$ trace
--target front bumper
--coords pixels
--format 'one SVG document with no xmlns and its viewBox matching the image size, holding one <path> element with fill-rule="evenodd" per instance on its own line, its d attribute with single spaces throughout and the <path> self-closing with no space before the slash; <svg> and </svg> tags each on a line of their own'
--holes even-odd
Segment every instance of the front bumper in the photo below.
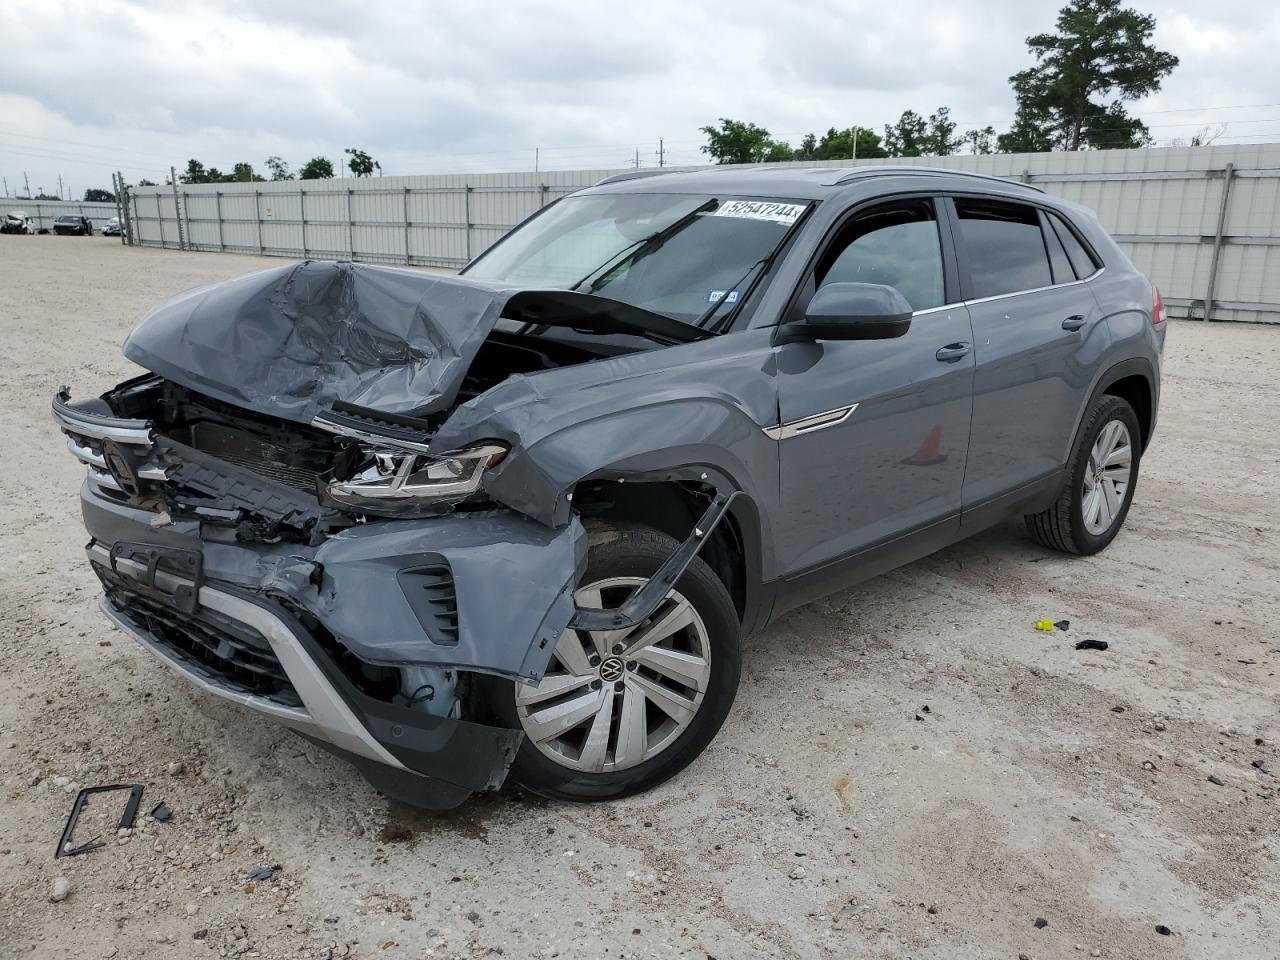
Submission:
<svg viewBox="0 0 1280 960">
<path fill-rule="evenodd" d="M 463 696 L 456 709 L 432 712 L 371 696 L 357 684 L 362 665 L 374 663 L 351 652 L 357 648 L 390 653 L 378 665 L 442 671 L 455 668 L 515 677 L 522 667 L 540 677 L 555 642 L 540 650 L 536 633 L 572 615 L 571 589 L 563 614 L 492 602 L 496 594 L 529 596 L 518 581 L 577 576 L 573 569 L 556 572 L 564 560 L 553 547 L 540 552 L 547 569 L 538 569 L 535 545 L 518 543 L 528 521 L 513 514 L 505 519 L 516 547 L 491 551 L 508 564 L 503 582 L 476 581 L 472 561 L 496 531 L 497 516 L 476 524 L 470 543 L 464 540 L 466 516 L 372 524 L 332 538 L 317 548 L 296 544 L 247 544 L 203 541 L 196 521 L 155 526 L 156 515 L 121 502 L 88 478 L 82 489 L 82 512 L 92 540 L 87 549 L 89 560 L 107 588 L 101 604 L 106 615 L 163 663 L 206 692 L 275 719 L 351 762 L 384 794 L 430 810 L 454 807 L 473 792 L 500 787 L 521 743 L 523 733 L 466 719 L 470 705 Z M 443 562 L 455 580 L 457 620 L 453 637 L 409 598 L 425 556 Z M 526 632 L 467 638 L 477 624 L 518 624 L 522 616 Z M 196 572 L 165 561 L 165 556 L 199 556 Z M 488 663 L 472 662 L 487 650 L 491 655 Z M 491 608 L 472 618 L 477 603 Z"/>
<path fill-rule="evenodd" d="M 454 807 L 475 791 L 500 787 L 523 738 L 518 731 L 430 713 L 374 699 L 358 689 L 320 642 L 281 606 L 226 585 L 187 579 L 164 569 L 152 569 L 135 557 L 113 557 L 105 546 L 93 542 L 88 548 L 89 558 L 108 586 L 100 604 L 106 616 L 170 668 L 206 692 L 275 719 L 354 764 L 381 791 L 394 798 L 433 810 Z M 268 693 L 225 668 L 226 660 L 208 654 L 210 640 L 228 649 L 248 634 L 263 640 L 267 649 L 254 652 L 257 665 L 268 661 L 280 684 Z M 190 597 L 198 614 L 157 598 Z"/>
<path fill-rule="evenodd" d="M 473 721 L 476 691 L 488 689 L 480 674 L 537 681 L 545 670 L 557 640 L 574 615 L 573 587 L 586 566 L 586 533 L 578 519 L 555 531 L 504 507 L 428 518 L 342 524 L 297 543 L 263 536 L 256 526 L 167 513 L 159 507 L 170 490 L 192 491 L 228 508 L 204 513 L 270 519 L 307 517 L 319 507 L 313 495 L 161 437 L 149 421 L 119 418 L 101 401 L 72 405 L 63 392 L 54 401 L 53 414 L 68 437 L 68 448 L 88 469 L 80 495 L 90 562 L 106 588 L 102 608 L 111 619 L 174 670 L 208 692 L 272 717 L 352 761 L 382 792 L 424 807 L 454 806 L 474 791 L 500 786 L 523 738 L 521 732 Z"/>
</svg>

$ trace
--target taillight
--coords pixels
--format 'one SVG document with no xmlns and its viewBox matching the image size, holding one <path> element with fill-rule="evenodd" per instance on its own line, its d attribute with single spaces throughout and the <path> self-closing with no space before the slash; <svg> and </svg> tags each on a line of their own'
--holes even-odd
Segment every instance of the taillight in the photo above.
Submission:
<svg viewBox="0 0 1280 960">
<path fill-rule="evenodd" d="M 1164 304 L 1159 290 L 1153 284 L 1153 298 L 1152 319 L 1153 325 L 1158 325 L 1166 321 Z"/>
</svg>

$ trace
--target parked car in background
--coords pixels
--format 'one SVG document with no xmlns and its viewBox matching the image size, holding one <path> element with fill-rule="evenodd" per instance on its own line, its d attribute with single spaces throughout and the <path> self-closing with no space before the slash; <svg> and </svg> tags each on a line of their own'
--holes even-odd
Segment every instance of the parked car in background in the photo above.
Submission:
<svg viewBox="0 0 1280 960">
<path fill-rule="evenodd" d="M 1161 297 L 1086 210 L 1021 183 L 924 167 L 623 174 L 546 206 L 454 277 L 372 265 L 306 261 L 186 292 L 153 310 L 125 341 L 124 356 L 149 371 L 91 400 L 53 399 L 53 414 L 88 473 L 80 493 L 89 562 L 104 586 L 104 613 L 169 666 L 205 690 L 284 722 L 351 761 L 385 794 L 443 808 L 512 778 L 544 796 L 580 801 L 625 797 L 667 780 L 696 758 L 720 729 L 738 690 L 743 638 L 794 607 L 918 558 L 1014 516 L 1044 546 L 1079 556 L 1104 550 L 1123 526 L 1156 419 L 1166 324 Z"/>
<path fill-rule="evenodd" d="M 60 235 L 72 235 L 89 236 L 93 234 L 92 222 L 86 216 L 59 216 L 53 223 L 53 233 Z"/>
<path fill-rule="evenodd" d="M 11 211 L 4 216 L 0 226 L 0 233 L 7 234 L 17 234 L 32 235 L 36 233 L 36 228 L 31 217 L 23 211 Z"/>
<path fill-rule="evenodd" d="M 106 236 L 120 236 L 122 233 L 122 227 L 118 217 L 113 217 L 101 228 L 101 235 Z"/>
</svg>

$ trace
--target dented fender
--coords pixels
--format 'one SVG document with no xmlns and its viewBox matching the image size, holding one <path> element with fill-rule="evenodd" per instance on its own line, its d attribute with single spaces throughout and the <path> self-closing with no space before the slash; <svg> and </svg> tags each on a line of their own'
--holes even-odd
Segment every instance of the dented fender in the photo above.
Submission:
<svg viewBox="0 0 1280 960">
<path fill-rule="evenodd" d="M 556 531 L 507 510 L 496 511 L 356 527 L 330 538 L 316 550 L 313 561 L 322 568 L 319 588 L 294 591 L 290 597 L 316 616 L 350 650 L 365 661 L 390 665 L 423 663 L 529 679 L 541 678 L 556 642 L 574 614 L 573 590 L 586 561 L 586 531 L 577 519 Z M 440 592 L 433 571 L 443 566 L 449 570 L 456 609 L 452 634 L 446 625 L 448 602 L 423 602 L 420 595 Z"/>
</svg>

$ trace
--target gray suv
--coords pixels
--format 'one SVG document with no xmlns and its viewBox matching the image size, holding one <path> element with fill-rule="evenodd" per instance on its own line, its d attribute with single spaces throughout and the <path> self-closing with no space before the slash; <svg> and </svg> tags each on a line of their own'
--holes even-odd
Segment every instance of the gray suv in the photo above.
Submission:
<svg viewBox="0 0 1280 960">
<path fill-rule="evenodd" d="M 443 809 L 511 777 L 535 792 L 572 801 L 620 798 L 670 778 L 704 750 L 726 717 L 738 687 L 742 638 L 790 610 L 1020 514 L 1043 545 L 1082 556 L 1104 549 L 1122 527 L 1156 420 L 1165 322 L 1160 297 L 1086 211 L 1016 182 L 923 168 L 719 170 L 615 177 L 544 208 L 454 277 L 348 262 L 302 262 L 188 292 L 154 309 L 125 341 L 124 354 L 149 372 L 93 400 L 74 402 L 64 387 L 52 405 L 71 452 L 88 466 L 81 501 L 105 614 L 163 662 L 203 689 L 276 719 L 350 760 L 385 794 Z"/>
</svg>

